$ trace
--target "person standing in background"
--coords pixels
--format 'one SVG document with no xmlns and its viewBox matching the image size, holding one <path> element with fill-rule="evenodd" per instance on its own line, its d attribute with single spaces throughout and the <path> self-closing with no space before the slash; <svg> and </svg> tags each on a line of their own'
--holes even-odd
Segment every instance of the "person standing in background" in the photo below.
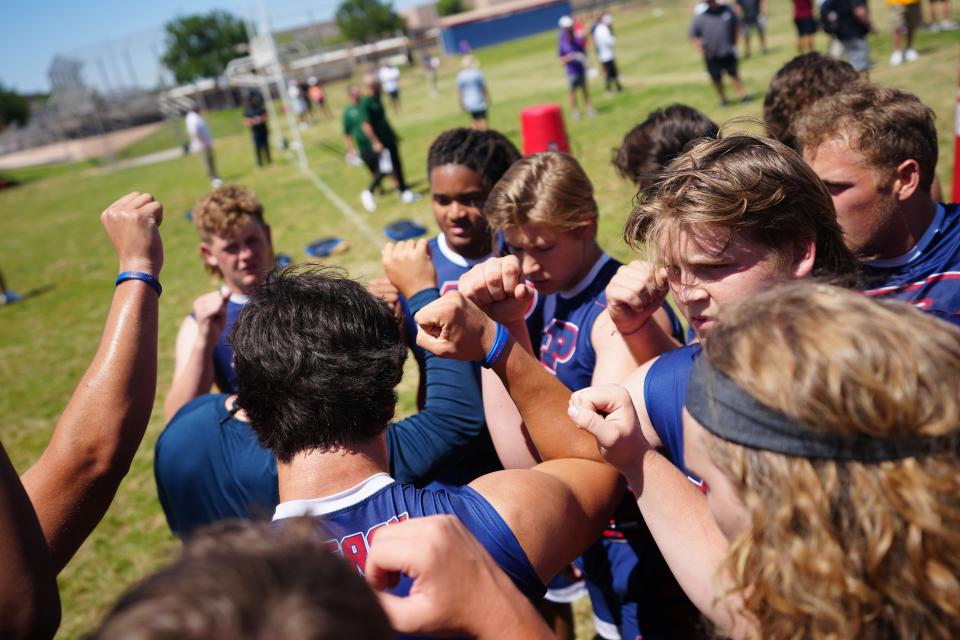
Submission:
<svg viewBox="0 0 960 640">
<path fill-rule="evenodd" d="M 479 70 L 477 60 L 470 54 L 463 57 L 461 64 L 463 68 L 458 75 L 457 79 L 458 93 L 461 109 L 465 112 L 470 114 L 472 119 L 472 128 L 479 130 L 487 130 L 487 112 L 491 101 L 483 73 Z"/>
<path fill-rule="evenodd" d="M 435 97 L 439 95 L 438 86 L 438 70 L 440 63 L 440 59 L 428 51 L 424 51 L 421 56 L 421 61 L 427 80 L 428 87 L 431 97 Z"/>
<path fill-rule="evenodd" d="M 810 53 L 814 51 L 814 35 L 817 30 L 817 24 L 814 16 L 812 0 L 793 0 L 794 16 L 794 21 L 797 32 L 797 50 L 798 54 Z"/>
<path fill-rule="evenodd" d="M 255 151 L 257 165 L 272 164 L 269 146 L 268 115 L 265 109 L 262 96 L 257 92 L 251 92 L 247 99 L 247 105 L 244 111 L 244 124 L 251 130 Z"/>
<path fill-rule="evenodd" d="M 369 72 L 364 75 L 364 85 L 366 93 L 357 104 L 358 125 L 363 134 L 369 141 L 376 159 L 375 168 L 365 159 L 374 176 L 370 185 L 361 195 L 362 204 L 366 210 L 372 212 L 376 210 L 376 201 L 373 193 L 386 175 L 392 175 L 402 203 L 412 203 L 421 199 L 420 195 L 409 190 L 408 186 L 405 182 L 398 146 L 398 139 L 388 120 L 381 99 L 381 85 L 376 73 Z"/>
<path fill-rule="evenodd" d="M 737 15 L 729 6 L 721 4 L 716 0 L 708 0 L 706 10 L 696 14 L 690 28 L 689 35 L 694 45 L 704 57 L 706 67 L 723 106 L 728 105 L 723 82 L 723 72 L 729 76 L 742 103 L 748 100 L 744 87 L 738 75 L 738 63 L 736 49 L 739 28 Z"/>
<path fill-rule="evenodd" d="M 400 72 L 399 68 L 384 61 L 381 65 L 377 73 L 381 85 L 383 89 L 389 97 L 390 103 L 395 113 L 399 113 L 400 107 L 400 92 L 399 88 Z"/>
<path fill-rule="evenodd" d="M 324 115 L 328 116 L 332 115 L 326 103 L 325 91 L 322 85 L 315 76 L 309 79 L 308 96 L 310 101 L 317 106 L 318 111 L 322 111 Z"/>
<path fill-rule="evenodd" d="M 558 57 L 565 66 L 566 73 L 569 85 L 569 94 L 572 116 L 576 120 L 581 117 L 576 95 L 578 88 L 582 95 L 584 109 L 591 118 L 597 114 L 590 101 L 587 83 L 585 42 L 583 38 L 576 35 L 572 17 L 564 15 L 559 20 L 560 33 L 558 47 Z"/>
<path fill-rule="evenodd" d="M 614 53 L 614 47 L 616 39 L 613 33 L 612 18 L 611 14 L 603 14 L 593 30 L 593 37 L 598 60 L 603 66 L 607 93 L 611 93 L 614 86 L 618 92 L 622 91 L 622 86 L 619 79 Z"/>
<path fill-rule="evenodd" d="M 870 52 L 866 36 L 875 31 L 870 19 L 869 10 L 866 0 L 826 0 L 820 4 L 820 15 L 824 31 L 838 40 L 841 44 L 845 55 L 853 68 L 859 72 L 867 71 L 870 67 Z"/>
<path fill-rule="evenodd" d="M 914 38 L 916 30 L 922 21 L 921 0 L 886 0 L 891 21 L 893 42 L 893 50 L 890 60 L 891 66 L 897 66 L 905 62 L 911 62 L 917 60 L 919 56 L 914 47 Z"/>
<path fill-rule="evenodd" d="M 737 4 L 740 8 L 741 16 L 745 57 L 751 57 L 750 38 L 752 29 L 756 29 L 761 45 L 762 52 L 766 54 L 767 50 L 765 36 L 765 27 L 767 16 L 767 0 L 737 0 Z"/>
<path fill-rule="evenodd" d="M 930 0 L 930 17 L 929 28 L 931 32 L 936 33 L 943 31 L 955 31 L 958 27 L 957 23 L 951 19 L 950 14 L 949 0 Z M 941 17 L 938 22 L 937 9 L 939 5 Z"/>
<path fill-rule="evenodd" d="M 192 153 L 199 153 L 202 157 L 207 174 L 212 186 L 216 188 L 223 184 L 217 173 L 215 165 L 212 136 L 208 126 L 200 114 L 196 103 L 192 102 L 185 117 L 185 125 L 190 141 L 190 149 Z"/>
</svg>

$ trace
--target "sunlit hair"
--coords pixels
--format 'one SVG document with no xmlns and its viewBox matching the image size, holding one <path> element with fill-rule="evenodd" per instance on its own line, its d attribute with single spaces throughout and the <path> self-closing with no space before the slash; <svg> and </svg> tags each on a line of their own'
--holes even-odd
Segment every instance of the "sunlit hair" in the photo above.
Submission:
<svg viewBox="0 0 960 640">
<path fill-rule="evenodd" d="M 817 52 L 810 52 L 795 57 L 782 66 L 772 78 L 764 99 L 763 117 L 769 135 L 798 151 L 793 129 L 802 114 L 819 99 L 842 91 L 859 80 L 860 75 L 848 62 L 829 57 Z"/>
<path fill-rule="evenodd" d="M 795 127 L 797 141 L 801 148 L 812 151 L 828 140 L 845 139 L 853 149 L 863 155 L 869 165 L 886 182 L 890 181 L 896 167 L 906 160 L 916 160 L 920 169 L 920 189 L 929 193 L 935 173 L 938 154 L 937 135 L 934 112 L 920 101 L 918 97 L 905 91 L 864 81 L 848 87 L 845 91 L 818 101 L 806 111 Z"/>
<path fill-rule="evenodd" d="M 203 242 L 210 242 L 214 236 L 228 239 L 251 220 L 256 220 L 262 225 L 266 225 L 263 214 L 263 207 L 253 191 L 239 185 L 228 184 L 221 186 L 199 200 L 194 207 L 192 213 L 193 222 Z M 219 274 L 219 268 L 205 265 L 208 271 L 215 275 Z"/>
<path fill-rule="evenodd" d="M 381 640 L 395 637 L 378 600 L 360 575 L 340 557 L 331 553 L 324 542 L 326 537 L 312 518 L 286 520 L 278 525 L 235 520 L 214 524 L 191 537 L 177 560 L 141 581 L 122 596 L 90 638 L 96 640 L 230 639 L 235 640 L 331 640 L 342 638 Z"/>
<path fill-rule="evenodd" d="M 527 156 L 514 163 L 493 188 L 484 206 L 484 214 L 493 230 L 498 231 L 532 222 L 546 225 L 565 232 L 570 232 L 589 225 L 598 217 L 598 209 L 593 193 L 593 186 L 579 162 L 572 155 L 556 152 L 549 152 Z"/>
<path fill-rule="evenodd" d="M 814 240 L 816 252 L 813 275 L 844 285 L 854 284 L 857 268 L 856 259 L 845 245 L 830 194 L 817 176 L 795 151 L 776 141 L 745 134 L 734 134 L 721 139 L 700 141 L 669 164 L 658 182 L 639 194 L 638 201 L 627 223 L 624 234 L 627 242 L 636 248 L 646 245 L 655 252 L 659 246 L 676 253 L 684 232 L 697 225 L 707 225 L 744 235 L 768 248 L 780 264 L 788 263 L 802 244 Z M 673 255 L 659 255 L 660 261 L 677 261 Z"/>
<path fill-rule="evenodd" d="M 732 576 L 734 588 L 759 626 L 759 638 L 960 638 L 960 455 L 954 446 L 934 455 L 879 463 L 814 460 L 747 448 L 705 433 L 710 459 L 732 484 L 751 514 L 752 526 L 734 540 L 723 569 Z M 822 284 L 796 283 L 772 288 L 724 312 L 723 320 L 704 344 L 705 357 L 755 399 L 815 431 L 839 437 L 905 438 L 953 433 L 960 427 L 960 329 L 897 301 L 878 302 L 858 294 Z"/>
<path fill-rule="evenodd" d="M 660 171 L 692 142 L 702 138 L 716 138 L 720 132 L 718 126 L 700 111 L 683 104 L 673 104 L 663 109 L 657 109 L 650 113 L 645 120 L 631 129 L 624 137 L 620 147 L 613 154 L 612 162 L 619 175 L 634 182 L 640 190 L 646 189 L 655 181 Z"/>
</svg>

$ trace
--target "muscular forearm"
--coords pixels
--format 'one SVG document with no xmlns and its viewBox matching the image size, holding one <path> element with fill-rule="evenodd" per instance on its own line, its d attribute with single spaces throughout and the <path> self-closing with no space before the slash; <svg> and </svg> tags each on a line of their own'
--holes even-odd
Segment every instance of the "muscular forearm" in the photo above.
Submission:
<svg viewBox="0 0 960 640">
<path fill-rule="evenodd" d="M 539 361 L 517 343 L 512 335 L 505 352 L 494 368 L 518 408 L 531 438 L 543 460 L 563 458 L 579 458 L 602 461 L 593 437 L 579 429 L 568 417 L 567 410 L 571 391 L 547 372 Z"/>
<path fill-rule="evenodd" d="M 143 282 L 129 281 L 117 287 L 97 352 L 56 426 L 51 442 L 38 461 L 22 476 L 23 483 L 35 508 L 52 554 L 55 570 L 62 569 L 104 514 L 129 466 L 147 425 L 154 401 L 156 387 L 158 294 Z"/>
<path fill-rule="evenodd" d="M 626 473 L 645 521 L 664 558 L 681 587 L 697 608 L 722 630 L 736 638 L 749 637 L 750 626 L 746 618 L 737 612 L 737 599 L 720 597 L 723 588 L 718 570 L 728 551 L 729 545 L 710 513 L 706 498 L 688 478 L 662 455 L 650 448 L 643 456 L 636 470 Z"/>
<path fill-rule="evenodd" d="M 488 611 L 478 617 L 478 627 L 475 631 L 477 640 L 551 640 L 556 637 L 546 625 L 541 615 L 521 593 L 505 574 L 499 572 L 495 579 L 497 589 L 486 595 L 494 598 L 487 606 Z"/>
</svg>

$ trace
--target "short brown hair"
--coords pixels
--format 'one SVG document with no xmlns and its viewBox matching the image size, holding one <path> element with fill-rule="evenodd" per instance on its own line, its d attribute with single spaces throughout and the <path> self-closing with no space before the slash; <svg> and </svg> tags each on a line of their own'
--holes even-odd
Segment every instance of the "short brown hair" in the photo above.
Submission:
<svg viewBox="0 0 960 640">
<path fill-rule="evenodd" d="M 244 225 L 252 218 L 265 225 L 262 206 L 254 192 L 240 185 L 223 185 L 199 200 L 193 210 L 193 222 L 203 240 L 208 242 L 212 236 L 224 236 Z"/>
<path fill-rule="evenodd" d="M 593 193 L 592 183 L 583 168 L 574 157 L 565 153 L 549 152 L 527 156 L 514 163 L 493 188 L 485 204 L 484 213 L 492 230 L 496 231 L 530 222 L 543 224 L 568 232 L 588 225 L 598 217 L 598 209 Z"/>
<path fill-rule="evenodd" d="M 960 454 L 955 445 L 927 455 L 877 463 L 816 460 L 744 447 L 705 432 L 709 458 L 729 481 L 751 515 L 751 527 L 733 540 L 724 568 L 733 578 L 733 591 L 742 597 L 746 612 L 758 623 L 758 638 L 960 638 Z M 898 301 L 877 302 L 860 294 L 820 284 L 799 282 L 772 288 L 723 311 L 722 321 L 704 344 L 704 358 L 760 403 L 827 437 L 847 438 L 865 436 L 895 441 L 924 436 L 955 436 L 960 428 L 960 329 Z"/>
<path fill-rule="evenodd" d="M 812 151 L 828 140 L 845 139 L 853 149 L 862 154 L 872 168 L 885 179 L 904 161 L 912 159 L 918 162 L 920 169 L 920 189 L 930 191 L 936 167 L 938 147 L 934 112 L 920 101 L 918 97 L 908 92 L 867 82 L 860 82 L 841 93 L 818 100 L 801 118 L 796 127 L 797 140 L 802 148 Z"/>
<path fill-rule="evenodd" d="M 658 173 L 693 141 L 703 138 L 716 138 L 720 128 L 700 111 L 683 104 L 673 104 L 663 109 L 658 109 L 650 113 L 644 121 L 633 128 L 624 136 L 621 146 L 615 151 L 612 161 L 619 175 L 634 182 L 640 190 L 644 189 L 654 182 Z"/>
<path fill-rule="evenodd" d="M 820 180 L 796 152 L 776 141 L 746 134 L 735 134 L 722 139 L 702 141 L 675 159 L 666 169 L 661 180 L 642 193 L 627 223 L 624 234 L 627 242 L 635 247 L 642 244 L 657 246 L 658 240 L 694 224 L 716 225 L 744 234 L 769 248 L 778 257 L 785 258 L 793 254 L 799 242 L 814 240 L 816 249 L 813 275 L 846 285 L 855 284 L 857 269 L 856 259 L 845 245 L 830 194 Z"/>
<path fill-rule="evenodd" d="M 771 80 L 764 101 L 763 117 L 769 136 L 798 151 L 797 142 L 792 130 L 800 116 L 819 99 L 842 91 L 858 81 L 861 76 L 848 62 L 825 56 L 816 51 L 797 56 L 780 68 Z"/>
<path fill-rule="evenodd" d="M 284 521 L 280 526 L 236 520 L 211 525 L 189 539 L 179 559 L 140 582 L 123 595 L 92 635 L 91 640 L 163 640 L 167 638 L 256 640 L 267 637 L 279 640 L 332 640 L 343 637 L 382 640 L 395 637 L 375 595 L 353 568 L 326 548 L 323 533 L 311 518 Z"/>
</svg>

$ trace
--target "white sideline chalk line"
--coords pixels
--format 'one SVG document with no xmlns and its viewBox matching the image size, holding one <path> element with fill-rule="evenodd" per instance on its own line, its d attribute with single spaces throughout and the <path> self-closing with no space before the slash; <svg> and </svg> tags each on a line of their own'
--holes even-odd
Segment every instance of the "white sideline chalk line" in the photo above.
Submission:
<svg viewBox="0 0 960 640">
<path fill-rule="evenodd" d="M 329 186 L 307 166 L 301 166 L 301 170 L 310 180 L 314 185 L 346 218 L 353 222 L 374 246 L 379 249 L 385 244 L 386 240 L 380 237 L 362 218 L 355 210 L 351 207 Z"/>
</svg>

